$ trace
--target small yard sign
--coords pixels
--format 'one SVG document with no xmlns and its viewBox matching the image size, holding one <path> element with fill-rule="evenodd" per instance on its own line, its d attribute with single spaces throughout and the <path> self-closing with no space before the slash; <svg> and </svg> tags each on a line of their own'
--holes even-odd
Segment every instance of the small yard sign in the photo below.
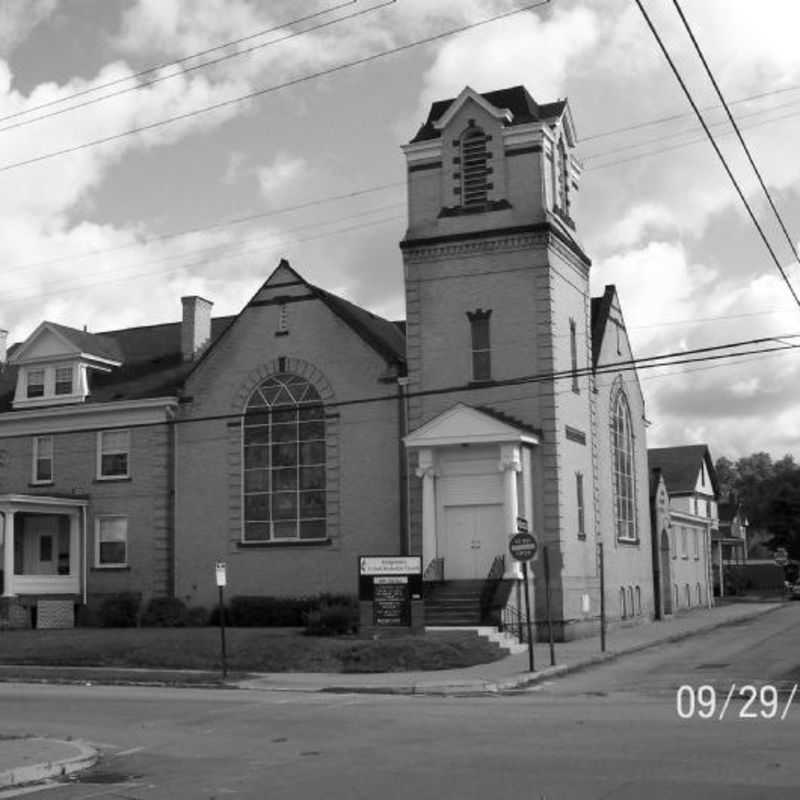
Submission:
<svg viewBox="0 0 800 800">
<path fill-rule="evenodd" d="M 216 585 L 219 587 L 225 587 L 227 582 L 226 569 L 226 562 L 217 562 L 215 567 L 216 579 Z"/>
</svg>

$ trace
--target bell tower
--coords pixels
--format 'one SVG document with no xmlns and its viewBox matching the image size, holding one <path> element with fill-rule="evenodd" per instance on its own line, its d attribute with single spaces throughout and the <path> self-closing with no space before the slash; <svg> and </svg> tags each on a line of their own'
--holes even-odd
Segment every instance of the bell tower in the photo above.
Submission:
<svg viewBox="0 0 800 800">
<path fill-rule="evenodd" d="M 408 228 L 401 246 L 405 272 L 409 429 L 411 474 L 423 475 L 432 507 L 427 509 L 428 528 L 446 526 L 448 478 L 437 466 L 437 451 L 442 464 L 455 464 L 456 445 L 462 454 L 480 450 L 477 439 L 454 438 L 448 451 L 444 434 L 435 440 L 429 430 L 445 431 L 446 420 L 467 419 L 467 412 L 451 412 L 460 403 L 520 432 L 519 446 L 497 427 L 498 470 L 513 469 L 519 480 L 503 477 L 506 528 L 511 508 L 526 518 L 543 543 L 551 542 L 551 569 L 583 571 L 561 544 L 574 501 L 575 475 L 580 474 L 588 499 L 593 491 L 590 386 L 583 370 L 591 363 L 589 276 L 590 263 L 577 238 L 574 219 L 581 169 L 574 154 L 576 136 L 567 100 L 538 104 L 523 86 L 480 94 L 467 86 L 456 98 L 434 102 L 423 125 L 403 150 L 407 160 Z M 423 537 L 423 491 L 411 481 L 410 552 L 435 553 L 429 534 Z M 457 502 L 475 502 L 465 488 Z M 472 469 L 460 455 L 457 470 Z M 567 381 L 546 377 L 564 371 Z M 572 431 L 572 441 L 566 441 L 565 430 Z"/>
</svg>

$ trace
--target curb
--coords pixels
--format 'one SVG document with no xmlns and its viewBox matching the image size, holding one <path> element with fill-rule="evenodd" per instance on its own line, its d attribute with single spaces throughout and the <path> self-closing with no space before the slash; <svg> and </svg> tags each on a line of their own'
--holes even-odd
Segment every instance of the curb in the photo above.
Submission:
<svg viewBox="0 0 800 800">
<path fill-rule="evenodd" d="M 754 619 L 783 607 L 783 603 L 777 603 L 773 606 L 731 619 L 714 622 L 689 631 L 678 632 L 658 640 L 630 646 L 622 649 L 597 654 L 571 663 L 551 666 L 531 674 L 525 673 L 515 677 L 496 682 L 476 681 L 472 684 L 411 685 L 392 687 L 352 687 L 332 686 L 306 690 L 331 693 L 411 695 L 422 696 L 479 696 L 500 695 L 531 686 L 551 678 L 560 677 L 603 663 L 614 660 L 621 656 L 637 653 L 662 645 L 676 642 L 721 628 Z"/>
<path fill-rule="evenodd" d="M 46 762 L 20 767 L 13 768 L 0 773 L 0 789 L 41 782 L 53 778 L 61 777 L 93 766 L 98 761 L 98 752 L 93 748 L 74 741 L 69 741 L 38 738 L 30 738 L 29 742 L 56 742 L 77 749 L 78 753 L 72 757 L 50 762 Z"/>
</svg>

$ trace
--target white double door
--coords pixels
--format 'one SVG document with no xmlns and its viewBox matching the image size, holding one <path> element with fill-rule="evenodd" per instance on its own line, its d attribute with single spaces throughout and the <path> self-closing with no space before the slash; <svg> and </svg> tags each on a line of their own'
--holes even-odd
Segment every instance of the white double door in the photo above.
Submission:
<svg viewBox="0 0 800 800">
<path fill-rule="evenodd" d="M 502 543 L 504 539 L 503 530 L 504 517 L 502 503 L 492 504 L 450 505 L 444 506 L 444 515 L 441 546 L 441 553 L 444 557 L 445 578 L 449 580 L 460 579 L 482 579 L 486 578 L 496 556 L 503 553 Z"/>
</svg>

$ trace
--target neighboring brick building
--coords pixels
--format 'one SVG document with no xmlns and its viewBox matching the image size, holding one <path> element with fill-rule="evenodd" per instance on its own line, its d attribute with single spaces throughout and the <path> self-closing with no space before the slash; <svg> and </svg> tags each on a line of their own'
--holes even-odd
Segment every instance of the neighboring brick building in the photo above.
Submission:
<svg viewBox="0 0 800 800">
<path fill-rule="evenodd" d="M 549 552 L 553 617 L 559 639 L 595 631 L 600 607 L 599 546 L 603 544 L 607 610 L 612 620 L 654 615 L 644 406 L 619 303 L 613 286 L 593 300 L 589 294 L 590 263 L 576 235 L 573 210 L 581 169 L 573 154 L 576 138 L 567 101 L 539 105 L 522 86 L 481 95 L 467 88 L 457 98 L 433 103 L 428 119 L 404 150 L 408 164 L 409 225 L 401 247 L 405 267 L 407 323 L 387 321 L 310 284 L 283 261 L 237 316 L 212 319 L 210 301 L 184 297 L 183 322 L 95 334 L 47 323 L 10 351 L 0 382 L 0 512 L 5 528 L 6 602 L 35 604 L 38 598 L 72 598 L 78 602 L 125 589 L 209 606 L 215 599 L 213 564 L 222 559 L 229 564 L 229 592 L 292 596 L 357 590 L 356 555 L 421 553 L 429 582 L 459 582 L 481 595 L 488 576 L 498 580 L 500 604 L 519 606 L 520 570 L 507 556 L 508 541 L 522 516 Z M 532 568 L 537 621 L 543 620 L 545 596 L 541 557 Z M 60 619 L 58 610 L 48 606 L 48 622 Z"/>
</svg>

